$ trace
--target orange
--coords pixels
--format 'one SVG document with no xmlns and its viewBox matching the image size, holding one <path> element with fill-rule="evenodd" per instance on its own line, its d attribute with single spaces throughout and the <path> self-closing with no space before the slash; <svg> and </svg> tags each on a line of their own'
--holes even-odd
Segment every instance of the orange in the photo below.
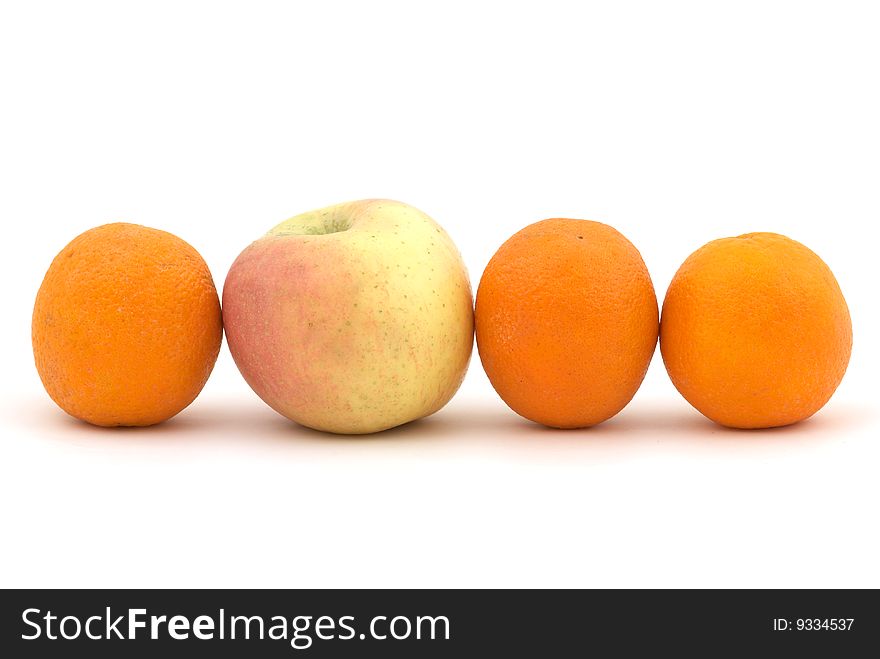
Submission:
<svg viewBox="0 0 880 659">
<path fill-rule="evenodd" d="M 638 250 L 614 228 L 594 221 L 556 218 L 537 222 L 514 234 L 492 257 L 481 279 L 476 300 L 476 336 L 480 358 L 491 383 L 505 403 L 523 417 L 548 426 L 564 428 L 590 427 L 615 415 L 632 399 L 643 379 L 656 346 L 658 334 L 658 306 L 651 279 Z"/>
<path fill-rule="evenodd" d="M 661 325 L 661 353 L 675 388 L 700 412 L 717 423 L 735 428 L 761 428 L 787 425 L 811 416 L 829 400 L 846 371 L 853 342 L 850 314 L 840 288 L 828 266 L 807 247 L 784 236 L 771 233 L 754 233 L 710 242 L 689 256 L 674 276 L 664 301 Z"/>
<path fill-rule="evenodd" d="M 192 402 L 204 386 L 218 355 L 222 333 L 220 305 L 209 269 L 197 251 L 174 234 L 128 223 L 115 223 L 96 227 L 76 237 L 54 259 L 37 294 L 32 321 L 32 337 L 36 368 L 50 397 L 68 414 L 99 426 L 143 426 L 158 423 L 175 415 Z"/>
</svg>

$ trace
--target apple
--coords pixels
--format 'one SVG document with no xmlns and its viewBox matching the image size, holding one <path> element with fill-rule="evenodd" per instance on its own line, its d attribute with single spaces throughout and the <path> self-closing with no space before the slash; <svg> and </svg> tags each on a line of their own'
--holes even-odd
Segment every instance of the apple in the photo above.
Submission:
<svg viewBox="0 0 880 659">
<path fill-rule="evenodd" d="M 459 388 L 469 363 L 473 342 L 473 308 L 470 281 L 459 251 L 446 232 L 425 213 L 398 201 L 371 199 L 340 204 L 298 215 L 278 225 L 243 251 L 234 262 L 225 281 L 222 304 L 224 325 L 231 354 L 247 383 L 271 408 L 300 424 L 318 430 L 347 434 L 373 433 L 430 415 L 444 406 Z"/>
</svg>

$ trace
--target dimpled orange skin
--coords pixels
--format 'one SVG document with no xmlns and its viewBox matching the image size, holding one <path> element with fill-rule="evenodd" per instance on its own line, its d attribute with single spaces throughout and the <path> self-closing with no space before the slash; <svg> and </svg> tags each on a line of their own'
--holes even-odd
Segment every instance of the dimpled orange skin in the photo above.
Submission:
<svg viewBox="0 0 880 659">
<path fill-rule="evenodd" d="M 133 224 L 117 223 L 100 226 L 83 233 L 66 246 L 52 262 L 37 295 L 32 322 L 32 337 L 36 368 L 49 395 L 67 414 L 99 426 L 147 426 L 166 420 L 188 406 L 201 391 L 215 363 L 221 343 L 222 331 L 219 299 L 206 263 L 193 247 L 170 233 Z"/>
<path fill-rule="evenodd" d="M 689 256 L 673 278 L 664 302 L 661 325 L 661 353 L 668 372 L 676 388 L 701 413 L 721 425 L 744 429 L 783 426 L 805 419 L 819 410 L 830 398 L 842 379 L 851 354 L 852 330 L 849 312 L 840 288 L 828 266 L 807 247 L 784 236 L 771 233 L 754 233 L 710 242 Z"/>
<path fill-rule="evenodd" d="M 528 419 L 554 428 L 575 428 L 593 426 L 615 415 L 631 400 L 646 374 L 658 338 L 658 306 L 650 276 L 638 250 L 614 228 L 594 221 L 558 218 L 533 223 L 510 238 L 491 259 L 479 284 L 475 316 L 477 345 L 483 366 L 498 395 L 517 413 Z"/>
</svg>

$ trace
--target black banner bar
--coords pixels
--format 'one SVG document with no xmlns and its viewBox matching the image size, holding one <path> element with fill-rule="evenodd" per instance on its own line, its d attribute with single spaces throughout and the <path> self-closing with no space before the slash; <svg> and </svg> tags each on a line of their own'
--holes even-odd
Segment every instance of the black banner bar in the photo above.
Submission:
<svg viewBox="0 0 880 659">
<path fill-rule="evenodd" d="M 874 590 L 269 590 L 0 590 L 0 656 L 7 657 L 299 657 L 606 656 L 760 656 L 877 656 L 880 649 L 880 598 Z"/>
</svg>

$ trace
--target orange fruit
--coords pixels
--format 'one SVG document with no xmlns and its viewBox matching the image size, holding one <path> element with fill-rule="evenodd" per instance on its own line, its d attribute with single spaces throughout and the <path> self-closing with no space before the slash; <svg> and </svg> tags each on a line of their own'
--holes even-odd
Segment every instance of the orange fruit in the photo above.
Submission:
<svg viewBox="0 0 880 659">
<path fill-rule="evenodd" d="M 658 334 L 658 306 L 650 276 L 638 250 L 614 228 L 594 221 L 556 218 L 537 222 L 514 234 L 492 257 L 481 279 L 476 300 L 475 322 L 479 356 L 491 383 L 505 403 L 523 417 L 548 426 L 564 428 L 590 427 L 615 415 L 632 399 L 643 379 L 656 346 Z"/>
<path fill-rule="evenodd" d="M 141 426 L 155 424 L 173 416 L 192 402 L 204 386 L 218 355 L 222 334 L 220 302 L 206 263 L 193 247 L 170 233 L 133 224 L 117 223 L 96 227 L 76 237 L 55 257 L 38 291 L 32 321 L 32 337 L 36 368 L 50 397 L 68 414 L 99 426 Z"/>
<path fill-rule="evenodd" d="M 852 343 L 851 321 L 846 302 L 830 269 L 818 256 L 802 244 L 774 233 L 755 233 L 712 241 L 689 256 L 674 276 L 664 301 L 661 324 L 661 354 L 675 388 L 700 412 L 717 423 L 735 428 L 761 428 L 787 425 L 806 418 L 818 411 L 829 399 L 841 381 L 849 360 Z"/>
</svg>

